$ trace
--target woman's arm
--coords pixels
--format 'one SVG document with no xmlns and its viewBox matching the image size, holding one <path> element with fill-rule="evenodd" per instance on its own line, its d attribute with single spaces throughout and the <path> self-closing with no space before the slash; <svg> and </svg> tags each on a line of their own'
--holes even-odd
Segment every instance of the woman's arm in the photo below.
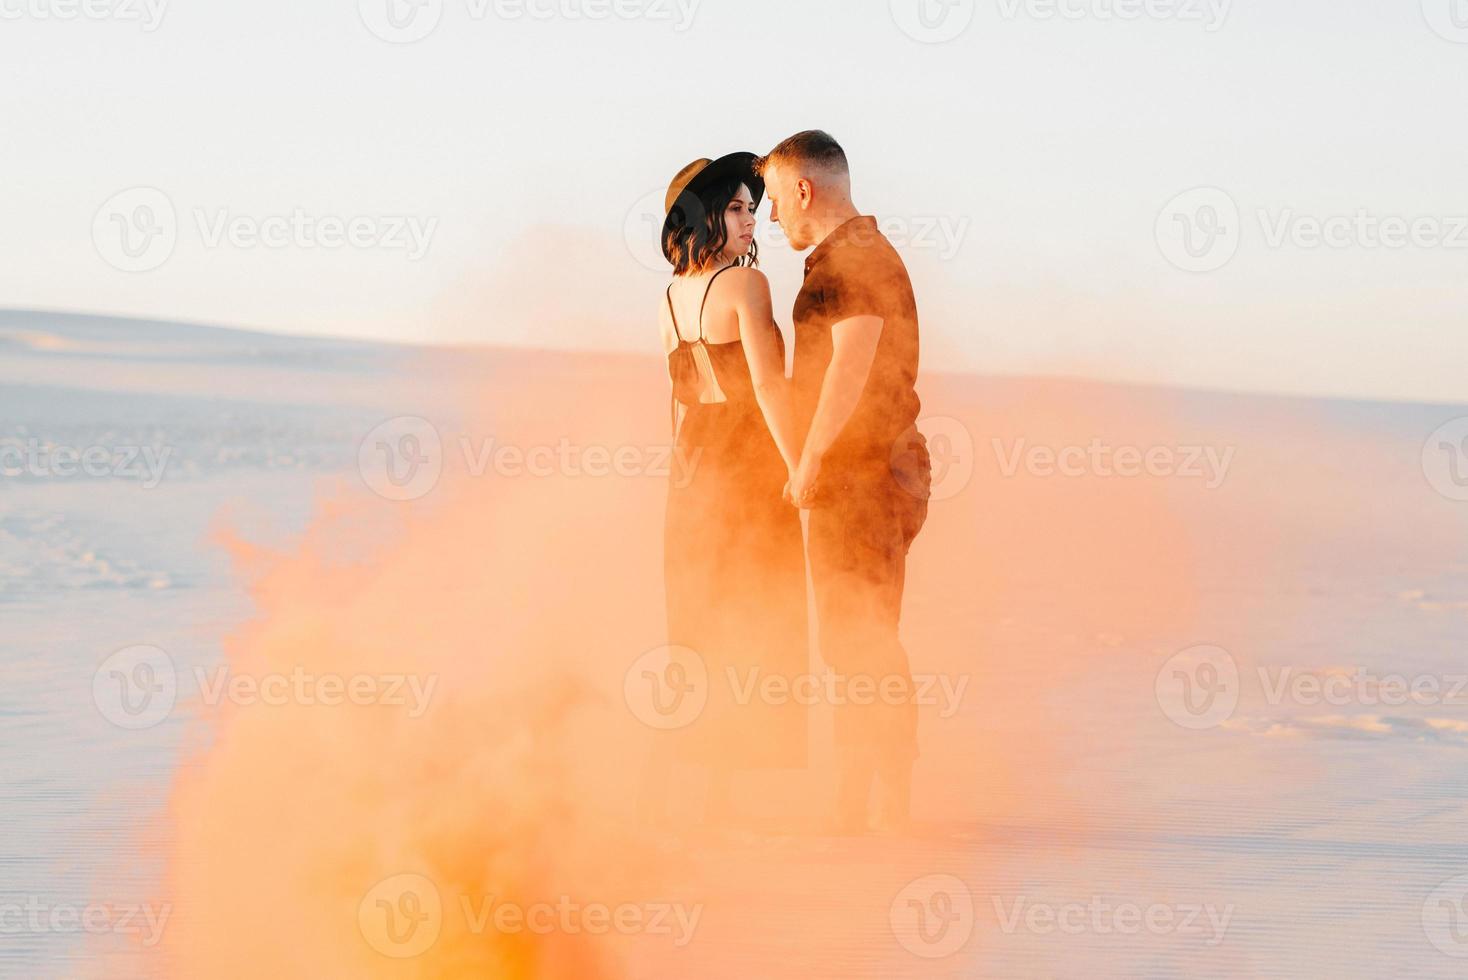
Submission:
<svg viewBox="0 0 1468 980">
<path fill-rule="evenodd" d="M 740 290 L 736 308 L 739 319 L 740 334 L 750 371 L 756 398 L 771 433 L 788 470 L 794 470 L 800 457 L 800 447 L 797 435 L 791 394 L 772 310 L 771 295 L 767 278 L 759 270 L 749 269 L 739 277 Z"/>
</svg>

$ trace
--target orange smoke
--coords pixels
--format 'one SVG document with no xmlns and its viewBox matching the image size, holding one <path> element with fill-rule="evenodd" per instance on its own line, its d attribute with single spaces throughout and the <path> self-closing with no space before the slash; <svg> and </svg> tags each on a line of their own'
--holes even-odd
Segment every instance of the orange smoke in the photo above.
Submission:
<svg viewBox="0 0 1468 980">
<path fill-rule="evenodd" d="M 307 678 L 282 704 L 225 702 L 201 708 L 201 750 L 181 768 L 170 806 L 174 840 L 166 896 L 177 910 L 165 942 L 167 975 L 181 977 L 559 977 L 717 975 L 737 957 L 749 976 L 805 976 L 839 950 L 900 973 L 928 968 L 892 937 L 898 897 L 916 878 L 952 874 L 977 888 L 992 861 L 976 844 L 1005 825 L 1078 829 L 1065 787 L 1067 754 L 1057 735 L 1075 698 L 1100 697 L 1092 670 L 1099 656 L 1155 671 L 1151 641 L 1189 616 L 1188 550 L 1160 480 L 1057 479 L 996 469 L 992 440 L 1175 439 L 1165 407 L 1108 404 L 1102 388 L 1006 384 L 971 392 L 952 378 L 927 383 L 927 413 L 952 417 L 969 437 L 972 478 L 933 509 L 912 553 L 904 629 L 915 673 L 944 677 L 964 698 L 950 714 L 925 706 L 913 793 L 920 844 L 875 839 L 843 843 L 793 830 L 776 842 L 702 837 L 691 822 L 673 829 L 640 827 L 634 819 L 638 778 L 653 735 L 623 698 L 627 669 L 664 642 L 661 567 L 664 478 L 651 471 L 611 476 L 474 473 L 468 445 L 637 447 L 649 471 L 666 442 L 665 385 L 656 362 L 522 354 L 459 428 L 440 421 L 444 469 L 433 491 L 410 503 L 386 500 L 351 482 L 324 490 L 314 520 L 292 547 L 272 553 L 221 530 L 258 610 L 227 639 L 225 654 L 234 676 Z M 814 710 L 811 770 L 750 780 L 735 789 L 748 813 L 818 817 L 826 803 L 829 711 Z M 362 695 L 328 703 L 326 677 Z M 694 795 L 697 773 L 681 774 L 680 789 Z M 1124 753 L 1127 731 L 1101 735 Z"/>
</svg>

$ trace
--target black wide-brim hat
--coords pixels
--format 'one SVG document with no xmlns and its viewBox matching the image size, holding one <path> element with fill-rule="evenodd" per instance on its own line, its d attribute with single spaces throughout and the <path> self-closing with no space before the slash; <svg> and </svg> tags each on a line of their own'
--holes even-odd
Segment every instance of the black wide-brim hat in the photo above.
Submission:
<svg viewBox="0 0 1468 980">
<path fill-rule="evenodd" d="M 757 208 L 765 193 L 765 183 L 757 173 L 755 165 L 759 155 L 746 152 L 735 152 L 713 160 L 702 158 L 687 165 L 675 176 L 668 189 L 665 199 L 665 215 L 671 212 L 682 196 L 690 195 L 696 196 L 711 184 L 730 178 L 738 178 L 748 187 Z M 698 209 L 685 207 L 685 213 L 691 214 Z"/>
</svg>

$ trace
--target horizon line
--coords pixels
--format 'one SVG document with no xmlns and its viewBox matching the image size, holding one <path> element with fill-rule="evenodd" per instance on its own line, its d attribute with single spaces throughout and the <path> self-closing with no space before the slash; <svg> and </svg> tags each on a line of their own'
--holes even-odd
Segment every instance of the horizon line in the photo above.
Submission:
<svg viewBox="0 0 1468 980">
<path fill-rule="evenodd" d="M 447 342 L 413 341 L 333 334 L 304 334 L 267 327 L 234 325 L 170 318 L 77 310 L 0 306 L 0 318 L 15 316 L 58 317 L 147 324 L 242 335 L 253 335 L 312 343 L 325 342 L 412 351 L 443 351 L 609 357 L 655 360 L 658 354 L 605 348 L 551 347 L 459 341 Z M 983 372 L 922 369 L 921 374 L 933 377 L 1048 381 L 1183 392 L 1210 395 L 1439 408 L 1468 408 L 1468 401 L 1420 400 L 1358 394 L 1313 394 L 1257 388 L 1191 385 L 1161 381 L 1129 380 L 1063 372 L 1027 372 L 1005 371 Z"/>
</svg>

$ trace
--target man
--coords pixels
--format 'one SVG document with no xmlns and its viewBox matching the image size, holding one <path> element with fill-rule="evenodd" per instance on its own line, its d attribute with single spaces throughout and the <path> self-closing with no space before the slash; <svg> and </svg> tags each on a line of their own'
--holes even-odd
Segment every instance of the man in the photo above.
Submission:
<svg viewBox="0 0 1468 980">
<path fill-rule="evenodd" d="M 797 252 L 814 248 L 805 263 L 805 281 L 795 303 L 793 386 L 804 433 L 803 451 L 786 488 L 788 500 L 810 511 L 808 548 L 823 658 L 839 678 L 836 730 L 838 772 L 837 821 L 842 832 L 860 832 L 867 828 L 867 811 L 874 774 L 884 789 L 877 825 L 901 830 L 909 815 L 911 765 L 916 756 L 916 707 L 907 656 L 898 636 L 907 552 L 926 515 L 932 474 L 924 438 L 917 432 L 918 327 L 914 296 L 905 266 L 872 217 L 862 216 L 852 202 L 849 163 L 840 145 L 824 131 L 806 131 L 784 140 L 759 163 L 775 220 Z"/>
</svg>

